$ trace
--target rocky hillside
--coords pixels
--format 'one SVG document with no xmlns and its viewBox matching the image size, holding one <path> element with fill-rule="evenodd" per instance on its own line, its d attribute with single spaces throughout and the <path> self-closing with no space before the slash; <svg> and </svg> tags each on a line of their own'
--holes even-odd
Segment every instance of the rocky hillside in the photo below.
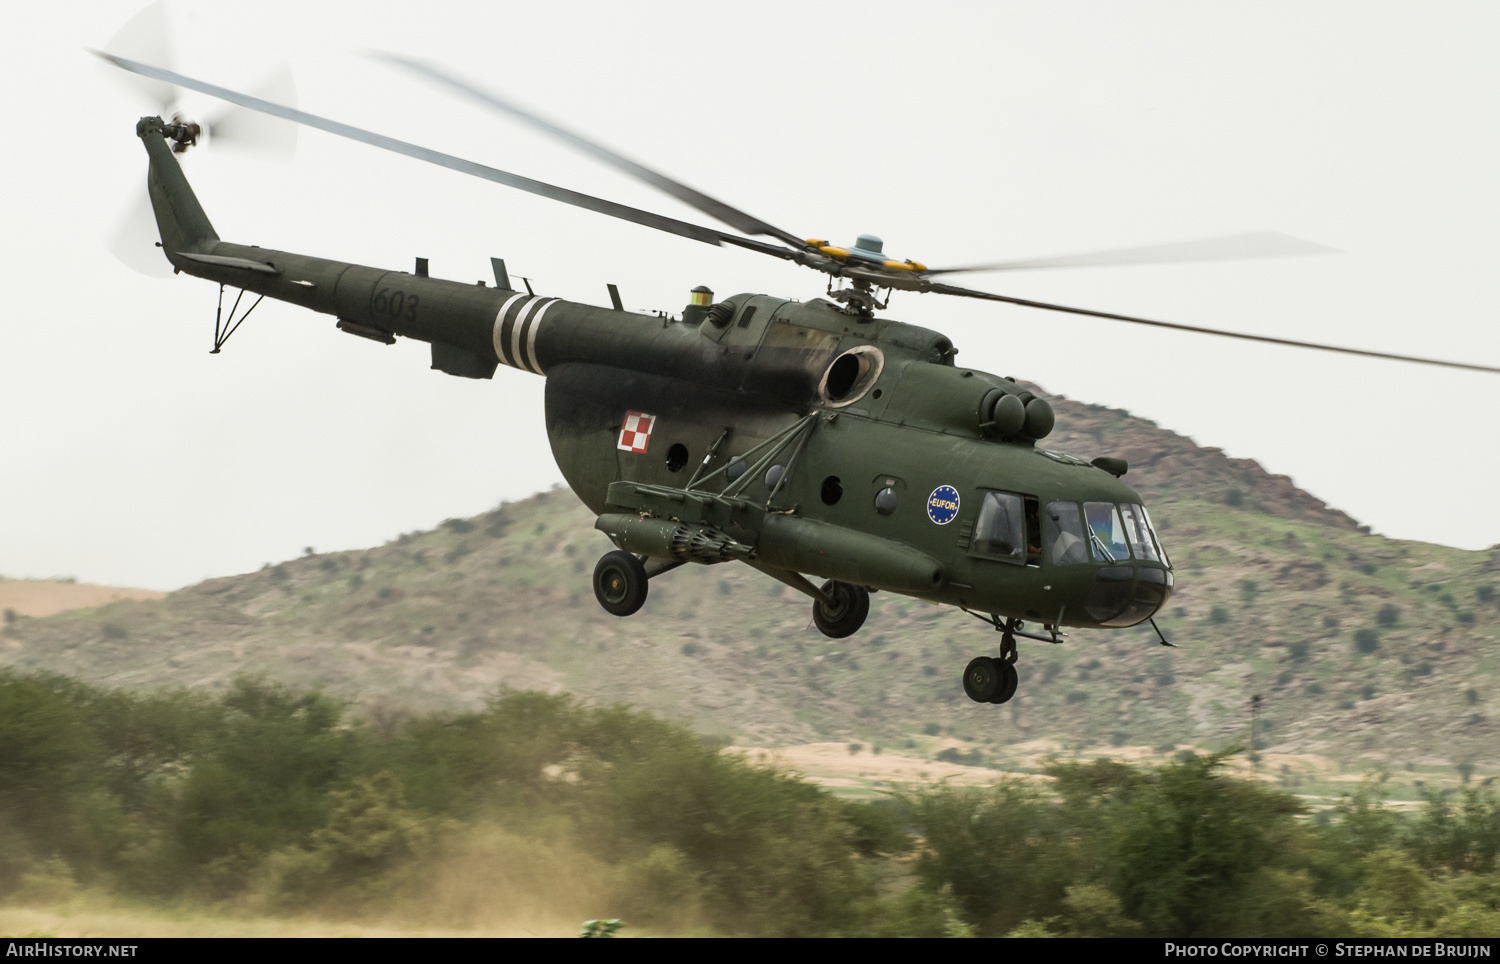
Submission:
<svg viewBox="0 0 1500 964">
<path fill-rule="evenodd" d="M 1500 769 L 1496 634 L 1500 621 L 1500 551 L 1471 552 L 1375 537 L 1284 478 L 1117 411 L 1057 399 L 1060 432 L 1047 445 L 1086 456 L 1103 453 L 1125 457 L 1173 553 L 1179 590 L 1160 622 L 1179 648 L 1160 647 L 1150 629 L 1077 631 L 1062 646 L 1022 643 L 1020 695 L 1004 708 L 970 704 L 958 677 L 967 660 L 998 645 L 994 632 L 962 612 L 879 593 L 865 628 L 850 640 L 828 641 L 812 627 L 806 598 L 742 566 L 684 567 L 656 581 L 644 612 L 623 621 L 600 612 L 588 585 L 592 565 L 609 546 L 570 491 L 558 490 L 365 550 L 311 555 L 240 576 L 210 580 L 154 601 L 128 601 L 42 618 L 14 617 L 2 628 L 0 662 L 127 686 L 220 686 L 237 674 L 262 674 L 301 685 L 317 684 L 363 704 L 377 722 L 414 709 L 475 705 L 502 685 L 569 690 L 595 701 L 625 701 L 689 721 L 705 734 L 763 746 L 835 740 L 915 748 L 936 734 L 971 746 L 971 758 L 1004 762 L 1009 747 L 1046 737 L 1070 747 L 1224 745 L 1249 739 L 1251 696 L 1261 695 L 1257 743 L 1284 753 L 1320 752 L 1350 768 L 1476 764 L 1483 773 Z"/>
</svg>

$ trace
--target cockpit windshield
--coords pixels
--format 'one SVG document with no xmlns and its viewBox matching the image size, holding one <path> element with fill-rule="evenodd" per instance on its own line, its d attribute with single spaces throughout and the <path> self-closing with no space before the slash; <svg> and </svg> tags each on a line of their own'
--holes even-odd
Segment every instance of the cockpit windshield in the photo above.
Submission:
<svg viewBox="0 0 1500 964">
<path fill-rule="evenodd" d="M 1049 562 L 1054 565 L 1074 565 L 1089 562 L 1117 563 L 1132 559 L 1162 563 L 1170 568 L 1170 563 L 1151 524 L 1145 508 L 1140 504 L 1083 503 L 1081 517 L 1078 502 L 1054 502 L 1048 504 L 1043 515 L 1043 534 Z"/>
<path fill-rule="evenodd" d="M 1119 511 L 1114 504 L 1090 502 L 1084 504 L 1085 520 L 1089 533 L 1089 539 L 1094 559 L 1098 561 L 1113 562 L 1130 558 L 1124 529 Z"/>
</svg>

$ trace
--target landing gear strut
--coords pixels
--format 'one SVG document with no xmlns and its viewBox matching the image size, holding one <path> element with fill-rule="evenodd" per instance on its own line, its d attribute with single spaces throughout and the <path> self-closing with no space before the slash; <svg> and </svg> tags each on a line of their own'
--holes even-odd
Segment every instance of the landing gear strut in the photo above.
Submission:
<svg viewBox="0 0 1500 964">
<path fill-rule="evenodd" d="M 1003 704 L 1013 698 L 1018 686 L 1018 674 L 1014 664 L 1018 656 L 1012 619 L 1002 631 L 1001 651 L 999 657 L 980 656 L 970 661 L 964 672 L 963 684 L 966 695 L 973 701 L 982 703 Z"/>
</svg>

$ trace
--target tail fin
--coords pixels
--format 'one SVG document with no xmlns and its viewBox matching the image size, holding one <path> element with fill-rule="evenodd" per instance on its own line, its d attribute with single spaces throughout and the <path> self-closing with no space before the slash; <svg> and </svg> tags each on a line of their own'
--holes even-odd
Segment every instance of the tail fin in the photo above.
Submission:
<svg viewBox="0 0 1500 964">
<path fill-rule="evenodd" d="M 178 252 L 210 252 L 219 238 L 187 180 L 166 140 L 168 126 L 158 117 L 141 118 L 137 125 L 137 134 L 143 141 L 150 160 L 148 188 L 164 250 L 173 265 L 181 268 Z"/>
</svg>

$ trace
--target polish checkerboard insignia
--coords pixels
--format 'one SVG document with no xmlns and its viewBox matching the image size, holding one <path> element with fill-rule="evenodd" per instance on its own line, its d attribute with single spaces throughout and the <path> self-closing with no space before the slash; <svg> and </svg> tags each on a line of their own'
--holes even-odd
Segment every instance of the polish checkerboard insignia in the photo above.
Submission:
<svg viewBox="0 0 1500 964">
<path fill-rule="evenodd" d="M 618 450 L 642 454 L 646 453 L 649 445 L 651 432 L 657 416 L 634 412 L 626 412 L 617 445 Z"/>
</svg>

